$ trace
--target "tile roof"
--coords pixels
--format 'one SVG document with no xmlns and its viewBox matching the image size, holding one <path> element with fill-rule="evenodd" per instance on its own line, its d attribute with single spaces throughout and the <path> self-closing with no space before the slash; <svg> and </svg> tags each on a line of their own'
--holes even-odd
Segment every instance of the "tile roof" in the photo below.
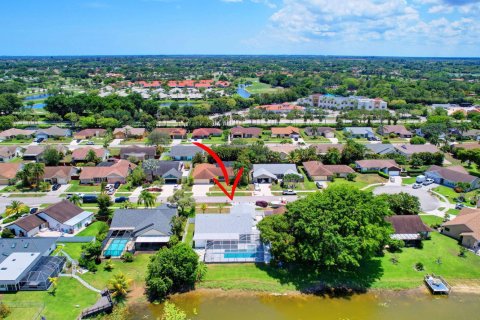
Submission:
<svg viewBox="0 0 480 320">
<path fill-rule="evenodd" d="M 238 127 L 231 128 L 230 132 L 232 133 L 230 134 L 249 134 L 257 136 L 261 135 L 262 131 L 262 129 L 261 128 L 253 127 L 246 127 L 236 126 Z"/>
<path fill-rule="evenodd" d="M 293 133 L 299 134 L 300 132 L 300 130 L 298 128 L 290 126 L 286 127 L 273 127 L 271 128 L 271 132 L 272 134 L 281 135 L 286 135 L 295 134 Z"/>
<path fill-rule="evenodd" d="M 455 218 L 449 221 L 443 223 L 442 226 L 455 226 L 460 225 L 464 226 L 470 230 L 470 232 L 465 232 L 460 235 L 469 235 L 474 237 L 480 240 L 480 210 L 478 209 L 467 208 L 463 208 Z"/>
<path fill-rule="evenodd" d="M 462 166 L 441 167 L 439 166 L 433 165 L 427 169 L 426 172 L 431 172 L 436 174 L 446 180 L 454 182 L 465 182 L 470 183 L 479 178 L 469 174 Z"/>
<path fill-rule="evenodd" d="M 211 179 L 215 177 L 223 177 L 223 173 L 220 167 L 218 167 L 213 164 L 206 163 L 202 163 L 196 165 L 193 171 L 192 177 L 195 179 Z M 233 168 L 231 167 L 226 167 L 227 172 L 230 178 L 234 176 Z"/>
<path fill-rule="evenodd" d="M 43 178 L 45 179 L 58 178 L 58 177 L 63 178 L 70 178 L 74 169 L 73 167 L 65 166 L 46 166 L 48 167 L 44 167 L 44 173 Z"/>
<path fill-rule="evenodd" d="M 385 134 L 393 133 L 398 134 L 410 135 L 413 134 L 404 127 L 406 126 L 401 125 L 384 125 L 383 128 L 384 135 Z"/>
<path fill-rule="evenodd" d="M 57 126 L 53 126 L 46 129 L 41 129 L 37 130 L 36 134 L 38 134 L 43 133 L 48 135 L 49 136 L 65 136 L 69 134 L 69 130 L 67 129 L 60 128 Z"/>
<path fill-rule="evenodd" d="M 0 132 L 0 137 L 7 137 L 21 135 L 29 136 L 34 134 L 37 131 L 35 130 L 26 130 L 14 128 L 11 128 Z"/>
<path fill-rule="evenodd" d="M 263 105 L 255 107 L 258 109 L 262 109 L 266 111 L 270 111 L 273 112 L 277 111 L 284 112 L 288 112 L 294 110 L 304 110 L 305 108 L 301 106 L 295 105 L 288 103 L 284 103 L 282 104 Z"/>
<path fill-rule="evenodd" d="M 115 128 L 113 132 L 114 136 L 117 133 L 122 133 L 127 134 L 127 131 L 129 136 L 142 136 L 145 134 L 146 130 L 145 128 L 134 128 L 130 126 L 126 126 L 122 128 Z"/>
<path fill-rule="evenodd" d="M 354 173 L 355 171 L 350 167 L 346 165 L 325 165 L 318 161 L 308 161 L 303 163 L 304 168 L 310 176 L 331 176 L 335 174 Z"/>
<path fill-rule="evenodd" d="M 216 128 L 199 128 L 192 131 L 192 135 L 193 137 L 208 136 L 215 134 L 221 134 L 224 132 L 220 129 Z"/>
<path fill-rule="evenodd" d="M 355 163 L 362 168 L 385 168 L 394 166 L 395 167 L 399 167 L 395 160 L 389 159 L 371 159 L 367 160 L 357 160 Z"/>
<path fill-rule="evenodd" d="M 329 149 L 336 149 L 342 152 L 345 147 L 345 145 L 343 144 L 317 144 L 314 146 L 318 154 L 325 154 L 327 153 Z"/>
<path fill-rule="evenodd" d="M 433 153 L 437 152 L 441 152 L 440 151 L 435 145 L 429 144 L 418 145 L 406 144 L 395 144 L 394 147 L 399 151 L 406 154 L 410 155 L 414 153 L 427 152 Z"/>
<path fill-rule="evenodd" d="M 153 157 L 156 155 L 156 150 L 157 150 L 155 146 L 144 146 L 146 147 L 136 145 L 132 145 L 130 146 L 122 147 L 120 150 L 120 156 L 122 157 L 126 155 L 135 154 L 144 154 Z"/>
<path fill-rule="evenodd" d="M 16 154 L 18 147 L 16 146 L 0 146 L 0 156 L 3 157 L 11 157 L 11 156 Z"/>
<path fill-rule="evenodd" d="M 74 136 L 79 136 L 92 137 L 97 135 L 97 132 L 99 136 L 105 135 L 106 131 L 105 129 L 97 128 L 91 128 L 89 129 L 84 129 L 74 134 Z"/>
<path fill-rule="evenodd" d="M 169 135 L 177 135 L 184 136 L 187 134 L 187 130 L 183 128 L 155 128 L 154 131 L 162 133 Z"/>
<path fill-rule="evenodd" d="M 64 223 L 85 211 L 71 202 L 65 199 L 44 209 L 38 213 L 44 213 L 50 217 L 54 219 L 60 223 Z"/>
<path fill-rule="evenodd" d="M 22 164 L 23 163 L 0 163 L 0 178 L 5 179 L 12 179 L 16 177 L 17 172 L 21 170 Z"/>
<path fill-rule="evenodd" d="M 104 178 L 110 176 L 114 176 L 127 177 L 130 171 L 134 169 L 137 166 L 126 160 L 119 160 L 119 161 L 110 166 L 83 167 L 79 177 L 80 180 L 88 180 L 96 178 Z"/>
</svg>

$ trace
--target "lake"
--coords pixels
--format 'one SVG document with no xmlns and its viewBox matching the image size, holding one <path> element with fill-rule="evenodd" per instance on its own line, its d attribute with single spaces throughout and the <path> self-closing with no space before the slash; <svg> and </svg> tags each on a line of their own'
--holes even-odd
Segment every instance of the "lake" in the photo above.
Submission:
<svg viewBox="0 0 480 320">
<path fill-rule="evenodd" d="M 237 89 L 237 94 L 238 94 L 243 98 L 248 98 L 252 95 L 246 89 L 246 85 L 242 84 L 240 84 Z"/>
<path fill-rule="evenodd" d="M 48 94 L 40 94 L 38 95 L 34 95 L 26 97 L 22 100 L 27 101 L 34 100 L 45 99 L 47 98 L 52 95 Z"/>
<path fill-rule="evenodd" d="M 258 319 L 267 320 L 348 320 L 385 320 L 406 320 L 423 319 L 444 320 L 478 319 L 480 295 L 454 293 L 449 296 L 432 296 L 427 291 L 419 290 L 396 292 L 391 291 L 373 292 L 338 298 L 301 295 L 281 296 L 258 293 L 227 292 L 218 290 L 207 291 L 201 290 L 171 297 L 171 301 L 186 312 L 190 320 L 213 320 L 217 319 L 238 320 L 254 320 Z M 130 310 L 131 314 L 130 319 L 161 319 L 163 306 L 143 303 L 131 304 Z"/>
</svg>

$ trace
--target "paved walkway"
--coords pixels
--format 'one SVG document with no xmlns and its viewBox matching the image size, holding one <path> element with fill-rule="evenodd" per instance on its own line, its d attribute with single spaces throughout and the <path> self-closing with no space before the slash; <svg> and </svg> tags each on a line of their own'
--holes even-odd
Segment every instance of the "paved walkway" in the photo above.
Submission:
<svg viewBox="0 0 480 320">
<path fill-rule="evenodd" d="M 328 138 L 332 144 L 338 144 L 339 142 L 338 138 Z"/>
<path fill-rule="evenodd" d="M 123 139 L 114 139 L 109 145 L 109 147 L 116 147 L 120 146 L 120 144 Z"/>
<path fill-rule="evenodd" d="M 135 202 L 137 201 L 140 194 L 143 189 L 142 187 L 137 187 L 131 194 L 129 198 L 130 198 L 130 201 Z"/>
</svg>

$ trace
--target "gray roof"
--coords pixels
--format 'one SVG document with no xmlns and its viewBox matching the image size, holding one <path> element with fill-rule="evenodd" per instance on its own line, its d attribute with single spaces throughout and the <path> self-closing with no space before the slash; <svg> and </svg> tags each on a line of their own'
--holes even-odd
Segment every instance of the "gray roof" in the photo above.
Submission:
<svg viewBox="0 0 480 320">
<path fill-rule="evenodd" d="M 370 127 L 346 127 L 344 130 L 351 133 L 355 135 L 360 134 L 364 135 L 362 134 L 372 133 L 373 135 L 373 129 Z"/>
<path fill-rule="evenodd" d="M 373 153 L 382 155 L 384 154 L 395 153 L 396 151 L 395 147 L 391 144 L 365 144 L 365 147 L 371 151 Z"/>
<path fill-rule="evenodd" d="M 39 129 L 36 133 L 36 135 L 43 134 L 45 134 L 49 136 L 65 136 L 69 135 L 70 131 L 67 129 L 60 128 L 57 126 L 53 126 L 45 129 Z"/>
<path fill-rule="evenodd" d="M 36 237 L 34 238 L 10 238 L 12 239 L 4 238 L 0 238 L 0 263 L 4 261 L 10 254 L 15 253 L 21 252 L 25 253 L 34 252 L 38 252 L 43 255 L 57 240 L 59 238 L 41 237 Z"/>
<path fill-rule="evenodd" d="M 202 152 L 200 153 L 204 153 L 204 151 L 198 147 L 194 145 L 175 145 L 177 146 L 172 146 L 170 151 L 169 154 L 171 157 L 186 157 L 190 156 L 192 157 L 197 153 Z"/>
<path fill-rule="evenodd" d="M 237 238 L 241 234 L 251 234 L 257 232 L 254 222 L 255 220 L 255 208 L 252 204 L 244 203 L 239 203 L 231 208 L 230 214 L 197 214 L 195 218 L 195 231 L 194 240 L 203 240 L 228 239 Z"/>
<path fill-rule="evenodd" d="M 134 236 L 149 235 L 162 235 L 167 236 L 171 235 L 171 219 L 177 215 L 177 210 L 164 205 L 154 209 L 119 209 L 115 210 L 110 229 L 131 229 L 134 235 Z"/>
<path fill-rule="evenodd" d="M 266 174 L 266 171 L 271 174 L 276 175 L 290 174 L 293 173 L 299 174 L 298 172 L 295 164 L 254 164 L 253 167 L 253 177 L 257 177 L 263 174 Z"/>
<path fill-rule="evenodd" d="M 178 178 L 182 177 L 181 166 L 182 168 L 182 162 L 178 161 L 168 161 L 152 160 L 148 160 L 155 164 L 155 168 L 152 173 L 156 176 L 166 176 L 171 175 Z M 143 168 L 146 173 L 150 175 L 150 170 L 145 170 L 145 161 L 143 164 Z"/>
</svg>

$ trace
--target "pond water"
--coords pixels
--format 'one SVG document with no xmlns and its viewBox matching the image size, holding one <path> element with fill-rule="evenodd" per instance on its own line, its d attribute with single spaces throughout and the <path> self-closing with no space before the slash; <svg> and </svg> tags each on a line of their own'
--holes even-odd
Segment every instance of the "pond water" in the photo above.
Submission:
<svg viewBox="0 0 480 320">
<path fill-rule="evenodd" d="M 29 96 L 24 98 L 24 101 L 34 100 L 45 99 L 49 97 L 50 96 L 52 95 L 48 94 L 38 94 L 40 95 L 35 95 Z"/>
<path fill-rule="evenodd" d="M 243 98 L 248 98 L 252 95 L 246 89 L 246 85 L 244 84 L 239 84 L 239 85 L 237 89 L 237 94 L 238 94 Z"/>
<path fill-rule="evenodd" d="M 39 103 L 35 104 L 32 107 L 31 105 L 31 109 L 42 109 L 47 105 L 44 103 Z M 28 105 L 27 108 L 30 108 Z"/>
<path fill-rule="evenodd" d="M 452 294 L 448 296 L 434 296 L 422 291 L 368 293 L 339 298 L 300 295 L 286 296 L 279 296 L 268 294 L 259 294 L 214 291 L 196 291 L 172 297 L 172 301 L 186 312 L 190 320 L 213 320 L 217 319 L 240 320 L 250 319 L 275 320 L 289 320 L 293 319 L 310 320 L 364 320 L 395 320 L 432 319 L 436 320 L 467 319 L 479 319 L 480 303 L 480 295 L 458 294 Z M 143 303 L 131 304 L 131 319 L 161 319 L 163 306 Z"/>
</svg>

